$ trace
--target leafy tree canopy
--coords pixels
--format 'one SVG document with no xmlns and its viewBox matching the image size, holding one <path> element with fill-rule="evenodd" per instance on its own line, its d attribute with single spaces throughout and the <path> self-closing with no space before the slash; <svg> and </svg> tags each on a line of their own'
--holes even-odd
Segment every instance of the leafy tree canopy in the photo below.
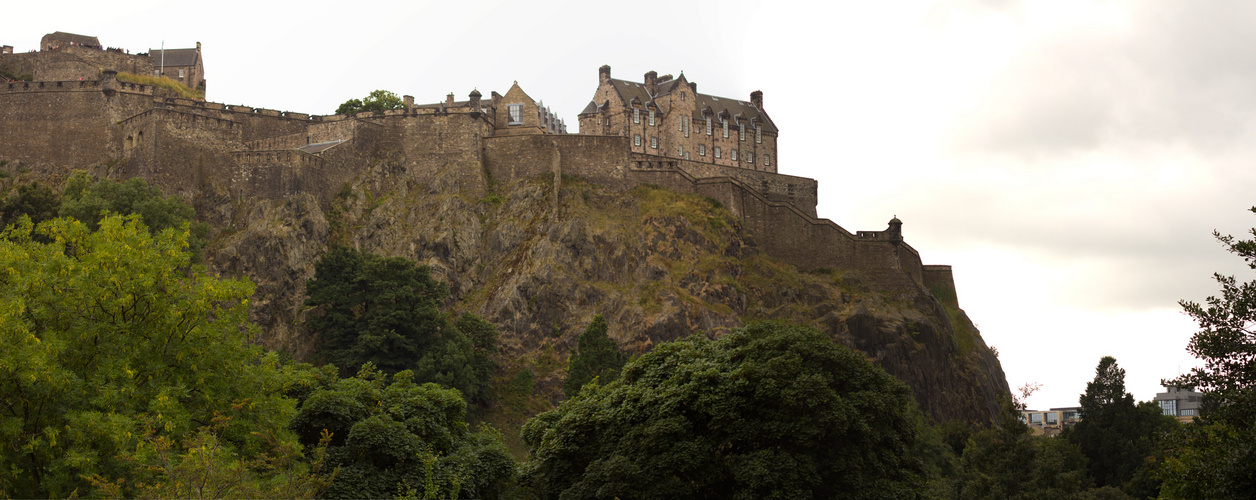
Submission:
<svg viewBox="0 0 1256 500">
<path fill-rule="evenodd" d="M 563 385 L 564 394 L 568 397 L 574 397 L 584 385 L 596 377 L 601 385 L 608 384 L 618 378 L 620 370 L 628 359 L 627 355 L 619 351 L 617 345 L 607 336 L 608 326 L 600 313 L 579 337 L 576 352 L 569 358 L 568 373 Z"/>
<path fill-rule="evenodd" d="M 56 217 L 60 204 L 60 198 L 47 186 L 36 183 L 19 185 L 12 196 L 0 201 L 0 228 L 16 222 L 23 214 L 31 218 L 33 224 L 38 224 Z"/>
<path fill-rule="evenodd" d="M 1193 335 L 1186 350 L 1203 361 L 1203 365 L 1176 379 L 1163 382 L 1170 385 L 1195 388 L 1204 394 L 1200 425 L 1187 426 L 1174 436 L 1174 444 L 1161 470 L 1164 495 L 1185 498 L 1237 498 L 1250 496 L 1256 489 L 1256 281 L 1239 282 L 1235 277 L 1213 274 L 1221 289 L 1221 296 L 1209 296 L 1203 305 L 1186 300 L 1179 302 L 1201 329 Z M 1228 251 L 1242 258 L 1251 269 L 1256 269 L 1256 239 L 1241 240 L 1214 231 L 1214 235 Z M 1256 236 L 1256 228 L 1248 233 Z"/>
<path fill-rule="evenodd" d="M 351 99 L 341 104 L 336 110 L 336 114 L 350 114 L 365 111 L 383 111 L 395 109 L 402 109 L 404 106 L 404 100 L 392 92 L 384 90 L 374 90 L 363 99 Z"/>
<path fill-rule="evenodd" d="M 496 335 L 492 325 L 476 317 L 464 317 L 459 323 L 471 330 L 476 340 L 470 338 L 452 323 L 437 307 L 448 293 L 445 285 L 431 278 L 429 269 L 402 258 L 386 258 L 342 247 L 334 247 L 315 264 L 315 276 L 307 284 L 307 306 L 319 308 L 305 324 L 318 335 L 320 354 L 347 374 L 356 372 L 363 364 L 370 362 L 387 374 L 412 369 L 416 381 L 437 383 L 460 391 L 469 399 L 485 396 L 489 379 L 484 375 L 494 369 L 488 357 L 496 352 Z"/>
<path fill-rule="evenodd" d="M 274 355 L 265 354 L 250 341 L 256 329 L 245 321 L 253 286 L 246 281 L 216 279 L 189 268 L 185 232 L 168 228 L 153 235 L 134 217 L 111 215 L 101 218 L 94 233 L 84 223 L 65 218 L 47 221 L 34 230 L 27 218 L 0 234 L 0 346 L 0 443 L 0 497 L 66 497 L 76 490 L 87 491 L 86 475 L 133 480 L 139 472 L 128 457 L 147 435 L 180 442 L 213 422 L 216 415 L 231 413 L 235 417 L 217 433 L 220 441 L 242 456 L 249 456 L 269 447 L 263 436 L 285 439 L 284 427 L 294 411 L 293 401 L 278 396 L 285 380 Z"/>
<path fill-rule="evenodd" d="M 1159 486 L 1154 481 L 1130 484 L 1136 474 L 1148 464 L 1147 458 L 1155 453 L 1160 435 L 1174 429 L 1177 420 L 1167 416 L 1154 404 L 1136 405 L 1131 394 L 1125 392 L 1124 379 L 1126 374 L 1113 357 L 1105 356 L 1098 363 L 1094 380 L 1088 383 L 1086 391 L 1079 398 L 1081 406 L 1081 421 L 1064 431 L 1063 437 L 1078 446 L 1087 459 L 1087 468 L 1096 485 L 1119 487 L 1140 498 L 1155 496 Z"/>
<path fill-rule="evenodd" d="M 306 446 L 312 446 L 329 432 L 331 437 L 327 465 L 338 467 L 338 472 L 324 498 L 382 498 L 419 493 L 425 498 L 498 498 L 506 485 L 513 479 L 515 465 L 498 432 L 490 428 L 475 432 L 470 431 L 465 421 L 466 404 L 458 392 L 430 384 L 416 384 L 410 371 L 397 372 L 387 384 L 388 378 L 367 363 L 354 378 L 336 379 L 335 370 L 325 373 L 322 384 L 313 390 L 303 402 L 291 426 Z"/>
<path fill-rule="evenodd" d="M 94 179 L 85 172 L 77 171 L 70 177 L 63 191 L 59 214 L 64 217 L 72 217 L 85 223 L 89 228 L 94 230 L 105 213 L 126 214 L 138 214 L 143 222 L 154 234 L 169 228 L 180 228 L 185 224 L 189 224 L 190 234 L 188 238 L 189 250 L 195 257 L 205 245 L 205 238 L 208 233 L 208 224 L 194 222 L 195 210 L 178 196 L 163 196 L 160 190 L 149 186 L 142 178 L 133 178 L 120 182 L 107 179 Z"/>
<path fill-rule="evenodd" d="M 857 354 L 810 328 L 761 323 L 734 331 L 713 342 L 697 336 L 661 345 L 625 366 L 620 379 L 606 386 L 588 385 L 579 395 L 563 402 L 556 410 L 539 415 L 525 425 L 522 437 L 532 452 L 523 477 L 545 498 L 900 498 L 918 493 L 923 483 L 921 462 L 906 455 L 916 436 L 910 415 L 911 397 L 907 387 Z"/>
</svg>

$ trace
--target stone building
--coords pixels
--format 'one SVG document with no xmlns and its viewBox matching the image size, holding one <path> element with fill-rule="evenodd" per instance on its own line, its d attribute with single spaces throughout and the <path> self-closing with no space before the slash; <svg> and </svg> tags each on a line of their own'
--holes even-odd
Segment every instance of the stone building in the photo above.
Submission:
<svg viewBox="0 0 1256 500">
<path fill-rule="evenodd" d="M 599 83 L 593 99 L 579 115 L 579 133 L 586 135 L 616 135 L 632 138 L 632 152 L 769 172 L 777 173 L 777 142 L 778 130 L 763 108 L 763 96 L 761 91 L 751 92 L 749 102 L 699 93 L 695 82 L 689 82 L 683 73 L 676 79 L 669 75 L 658 76 L 656 71 L 646 72 L 642 83 L 611 78 L 611 66 L 605 65 L 599 69 Z"/>
<path fill-rule="evenodd" d="M 40 51 L 52 51 L 65 46 L 81 46 L 91 48 L 102 48 L 97 37 L 93 36 L 81 35 L 57 31 L 46 35 L 41 39 L 40 46 Z"/>
<path fill-rule="evenodd" d="M 547 107 L 542 103 L 534 100 L 522 90 L 516 80 L 504 96 L 494 92 L 492 96 L 492 106 L 496 109 L 495 118 L 495 133 L 501 135 L 544 134 L 567 134 L 565 123 L 560 119 Z"/>
<path fill-rule="evenodd" d="M 170 49 L 150 49 L 148 53 L 155 76 L 165 76 L 204 93 L 206 86 L 201 51 L 201 43 L 197 42 L 195 48 Z"/>
</svg>

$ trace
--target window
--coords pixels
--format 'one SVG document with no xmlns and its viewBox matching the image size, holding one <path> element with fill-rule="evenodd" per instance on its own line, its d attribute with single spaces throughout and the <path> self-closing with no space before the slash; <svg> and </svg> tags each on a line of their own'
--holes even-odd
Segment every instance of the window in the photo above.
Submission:
<svg viewBox="0 0 1256 500">
<path fill-rule="evenodd" d="M 160 76 L 161 74 L 161 73 L 160 69 L 155 69 L 154 72 L 154 76 Z"/>
<path fill-rule="evenodd" d="M 680 99 L 681 101 L 685 101 L 686 99 L 686 95 L 684 92 L 680 92 Z"/>
<path fill-rule="evenodd" d="M 787 195 L 791 197 L 795 196 L 795 185 L 793 184 L 787 184 Z"/>
<path fill-rule="evenodd" d="M 612 125 L 611 124 L 611 120 L 610 117 L 607 117 L 605 121 L 605 125 L 608 126 Z"/>
<path fill-rule="evenodd" d="M 641 146 L 641 136 L 638 134 L 634 134 L 634 146 Z"/>
<path fill-rule="evenodd" d="M 705 145 L 699 145 L 699 155 L 701 156 L 705 156 L 706 154 L 706 150 Z"/>
<path fill-rule="evenodd" d="M 738 120 L 737 124 L 739 132 L 739 140 L 744 141 L 746 140 L 747 132 L 746 126 Z"/>
<path fill-rule="evenodd" d="M 712 126 L 712 121 L 709 116 L 705 118 L 705 133 L 709 136 L 713 135 Z"/>
<path fill-rule="evenodd" d="M 691 117 L 686 116 L 685 118 L 684 125 L 684 137 L 689 137 L 691 121 Z"/>
<path fill-rule="evenodd" d="M 653 150 L 658 148 L 657 137 L 652 136 L 651 138 L 650 136 L 650 146 Z"/>
<path fill-rule="evenodd" d="M 728 119 L 722 119 L 723 131 L 722 135 L 724 139 L 729 137 L 729 124 L 727 120 Z"/>
<path fill-rule="evenodd" d="M 730 150 L 730 159 L 733 161 L 737 161 L 738 158 L 736 149 L 732 149 L 734 150 Z"/>
<path fill-rule="evenodd" d="M 766 154 L 762 155 L 764 156 L 764 165 L 767 166 L 771 166 L 771 159 L 770 154 Z"/>
<path fill-rule="evenodd" d="M 521 118 L 522 114 L 522 104 L 508 104 L 508 125 L 519 125 L 523 123 Z"/>
<path fill-rule="evenodd" d="M 762 141 L 762 129 L 760 124 L 755 124 L 755 133 L 756 143 L 761 143 Z"/>
<path fill-rule="evenodd" d="M 1178 416 L 1194 416 L 1198 415 L 1198 409 L 1180 409 Z"/>
<path fill-rule="evenodd" d="M 678 157 L 684 157 L 684 150 L 683 145 L 679 145 L 681 146 L 678 146 Z"/>
<path fill-rule="evenodd" d="M 634 108 L 633 111 L 633 123 L 635 124 L 639 124 L 640 122 L 640 109 L 638 108 Z"/>
<path fill-rule="evenodd" d="M 1049 412 L 1044 414 L 1046 417 L 1046 425 L 1058 425 L 1057 416 L 1057 412 Z"/>
<path fill-rule="evenodd" d="M 1065 422 L 1071 422 L 1077 420 L 1078 416 L 1078 412 L 1074 411 L 1064 411 L 1064 417 Z"/>
<path fill-rule="evenodd" d="M 715 147 L 714 148 L 714 157 L 718 159 L 722 157 L 721 152 L 721 147 L 717 146 Z"/>
<path fill-rule="evenodd" d="M 1173 416 L 1177 416 L 1177 411 L 1176 400 L 1160 400 L 1158 402 L 1162 409 L 1165 415 Z"/>
<path fill-rule="evenodd" d="M 689 152 L 685 152 L 684 157 L 687 161 L 688 160 L 690 159 L 690 155 Z"/>
<path fill-rule="evenodd" d="M 1042 413 L 1030 413 L 1030 424 L 1041 424 L 1043 415 Z"/>
<path fill-rule="evenodd" d="M 684 132 L 684 117 L 682 116 L 678 116 L 678 131 Z"/>
<path fill-rule="evenodd" d="M 181 68 L 180 67 L 178 75 L 179 79 L 184 79 L 185 77 L 185 69 Z"/>
<path fill-rule="evenodd" d="M 655 110 L 649 110 L 648 125 L 650 126 L 654 126 L 656 125 L 655 116 Z"/>
</svg>

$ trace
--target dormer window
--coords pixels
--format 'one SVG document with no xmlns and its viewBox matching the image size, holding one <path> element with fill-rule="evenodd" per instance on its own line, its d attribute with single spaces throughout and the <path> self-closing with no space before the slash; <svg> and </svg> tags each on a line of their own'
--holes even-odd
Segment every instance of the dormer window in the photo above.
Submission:
<svg viewBox="0 0 1256 500">
<path fill-rule="evenodd" d="M 519 125 L 523 124 L 521 117 L 522 115 L 522 108 L 523 104 L 507 104 L 508 112 L 508 125 Z"/>
<path fill-rule="evenodd" d="M 648 124 L 650 126 L 654 126 L 656 125 L 655 116 L 655 110 L 651 109 L 650 111 L 649 109 Z"/>
<path fill-rule="evenodd" d="M 705 119 L 705 133 L 709 136 L 713 135 L 712 122 L 711 117 L 707 116 Z"/>
<path fill-rule="evenodd" d="M 723 127 L 722 137 L 724 138 L 728 138 L 729 136 L 729 124 L 727 119 L 721 119 L 721 120 Z"/>
<path fill-rule="evenodd" d="M 756 143 L 762 143 L 762 131 L 761 124 L 755 123 L 755 137 Z"/>
<path fill-rule="evenodd" d="M 640 122 L 640 109 L 638 108 L 634 108 L 633 111 L 633 123 L 635 124 L 639 124 Z"/>
</svg>

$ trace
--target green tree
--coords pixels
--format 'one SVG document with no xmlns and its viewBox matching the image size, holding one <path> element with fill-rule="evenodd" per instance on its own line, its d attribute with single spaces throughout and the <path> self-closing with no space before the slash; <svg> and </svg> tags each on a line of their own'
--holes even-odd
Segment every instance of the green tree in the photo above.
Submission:
<svg viewBox="0 0 1256 500">
<path fill-rule="evenodd" d="M 23 215 L 29 216 L 34 224 L 38 224 L 56 217 L 60 206 L 60 199 L 48 186 L 35 183 L 19 185 L 14 195 L 6 199 L 0 201 L 0 228 L 13 224 Z"/>
<path fill-rule="evenodd" d="M 491 393 L 489 385 L 499 366 L 492 358 L 498 354 L 498 332 L 496 326 L 480 317 L 470 313 L 466 313 L 459 317 L 455 325 L 456 329 L 471 340 L 474 350 L 472 361 L 472 367 L 478 387 L 474 392 L 477 397 L 472 400 L 482 404 L 487 403 Z"/>
<path fill-rule="evenodd" d="M 179 228 L 188 223 L 190 230 L 188 239 L 189 251 L 195 256 L 199 256 L 209 229 L 208 224 L 196 222 L 194 209 L 178 196 L 164 197 L 160 190 L 149 186 L 142 178 L 133 178 L 120 182 L 107 179 L 94 179 L 84 171 L 76 171 L 68 180 L 63 192 L 59 214 L 64 217 L 72 217 L 85 223 L 89 228 L 94 230 L 104 215 L 110 213 L 126 215 L 137 214 L 153 234 L 169 228 Z"/>
<path fill-rule="evenodd" d="M 320 355 L 340 368 L 343 374 L 353 373 L 368 361 L 389 374 L 411 369 L 417 381 L 438 383 L 459 390 L 469 399 L 480 397 L 488 381 L 477 371 L 485 369 L 482 359 L 477 366 L 476 344 L 449 321 L 438 306 L 448 293 L 446 286 L 430 277 L 429 269 L 402 258 L 386 258 L 342 247 L 334 247 L 315 264 L 315 276 L 306 284 L 308 296 L 306 305 L 318 309 L 305 323 L 318 337 Z M 477 321 L 468 319 L 463 323 L 475 327 L 483 342 L 488 340 Z M 496 349 L 485 344 L 481 346 L 483 354 Z"/>
<path fill-rule="evenodd" d="M 607 336 L 608 325 L 599 313 L 579 337 L 576 351 L 569 359 L 567 376 L 563 384 L 564 394 L 568 397 L 574 397 L 585 384 L 597 377 L 600 384 L 605 385 L 617 379 L 620 371 L 628 359 L 627 355 L 619 351 L 616 343 Z"/>
<path fill-rule="evenodd" d="M 404 108 L 404 100 L 392 92 L 384 90 L 377 90 L 370 92 L 363 100 L 355 99 L 351 99 L 340 105 L 336 110 L 336 114 L 350 114 L 362 111 L 383 111 Z"/>
<path fill-rule="evenodd" d="M 253 456 L 270 448 L 265 436 L 291 439 L 284 427 L 294 411 L 294 402 L 279 395 L 286 379 L 273 354 L 266 354 L 251 342 L 256 328 L 247 322 L 248 302 L 254 287 L 246 281 L 217 279 L 190 268 L 185 232 L 168 228 L 154 235 L 135 217 L 108 216 L 101 219 L 94 233 L 82 222 L 63 218 L 44 222 L 35 231 L 26 219 L 0 234 L 0 346 L 0 443 L 0 497 L 64 497 L 87 488 L 86 475 L 121 479 L 130 486 L 141 472 L 129 457 L 145 434 L 182 441 L 212 423 L 217 415 L 235 415 L 221 430 L 220 439 L 242 457 Z"/>
<path fill-rule="evenodd" d="M 410 371 L 397 372 L 387 384 L 388 378 L 367 363 L 355 377 L 342 379 L 324 377 L 326 383 L 318 387 L 303 401 L 291 426 L 306 446 L 313 446 L 330 434 L 327 464 L 339 469 L 324 498 L 383 498 L 421 491 L 424 498 L 498 498 L 515 476 L 515 465 L 499 433 L 489 427 L 471 433 L 465 420 L 466 404 L 457 391 L 442 388 L 435 384 L 416 384 Z"/>
<path fill-rule="evenodd" d="M 591 384 L 556 409 L 533 418 L 523 428 L 522 436 L 532 453 L 525 465 L 524 479 L 545 498 L 900 498 L 918 495 L 923 485 L 922 462 L 907 455 L 916 437 L 908 388 L 857 354 L 810 328 L 761 323 L 733 331 L 712 342 L 696 335 L 660 346 L 624 366 L 620 379 L 605 386 Z"/>
<path fill-rule="evenodd" d="M 974 434 L 964 449 L 961 463 L 962 473 L 951 494 L 943 497 L 961 499 L 978 498 L 1025 499 L 1052 498 L 1075 498 L 1085 492 L 1089 482 L 1085 469 L 1086 459 L 1075 445 L 1065 440 L 1031 435 L 1029 429 L 1021 419 L 1019 408 L 1010 402 L 1005 402 L 996 426 Z"/>
<path fill-rule="evenodd" d="M 1155 496 L 1158 485 L 1154 483 L 1130 484 L 1136 473 L 1146 465 L 1147 459 L 1155 453 L 1160 435 L 1173 429 L 1177 422 L 1171 417 L 1165 416 L 1155 404 L 1136 405 L 1132 395 L 1126 392 L 1124 383 L 1125 373 L 1113 357 L 1105 356 L 1098 363 L 1094 380 L 1088 383 L 1086 390 L 1080 397 L 1081 421 L 1065 430 L 1062 437 L 1077 446 L 1086 457 L 1088 473 L 1098 487 L 1113 486 L 1140 497 Z"/>
<path fill-rule="evenodd" d="M 1230 498 L 1249 497 L 1256 488 L 1256 325 L 1256 281 L 1238 282 L 1235 277 L 1213 274 L 1221 289 L 1221 296 L 1208 296 L 1204 305 L 1186 300 L 1179 302 L 1188 314 L 1199 324 L 1200 330 L 1193 335 L 1186 350 L 1203 361 L 1203 365 L 1176 379 L 1162 382 L 1168 385 L 1195 388 L 1204 394 L 1199 426 L 1184 426 L 1174 440 L 1161 471 L 1163 496 L 1171 498 Z M 1228 251 L 1242 258 L 1251 269 L 1256 269 L 1256 240 L 1242 240 L 1214 231 L 1214 235 Z M 1248 232 L 1256 236 L 1256 228 Z"/>
</svg>

